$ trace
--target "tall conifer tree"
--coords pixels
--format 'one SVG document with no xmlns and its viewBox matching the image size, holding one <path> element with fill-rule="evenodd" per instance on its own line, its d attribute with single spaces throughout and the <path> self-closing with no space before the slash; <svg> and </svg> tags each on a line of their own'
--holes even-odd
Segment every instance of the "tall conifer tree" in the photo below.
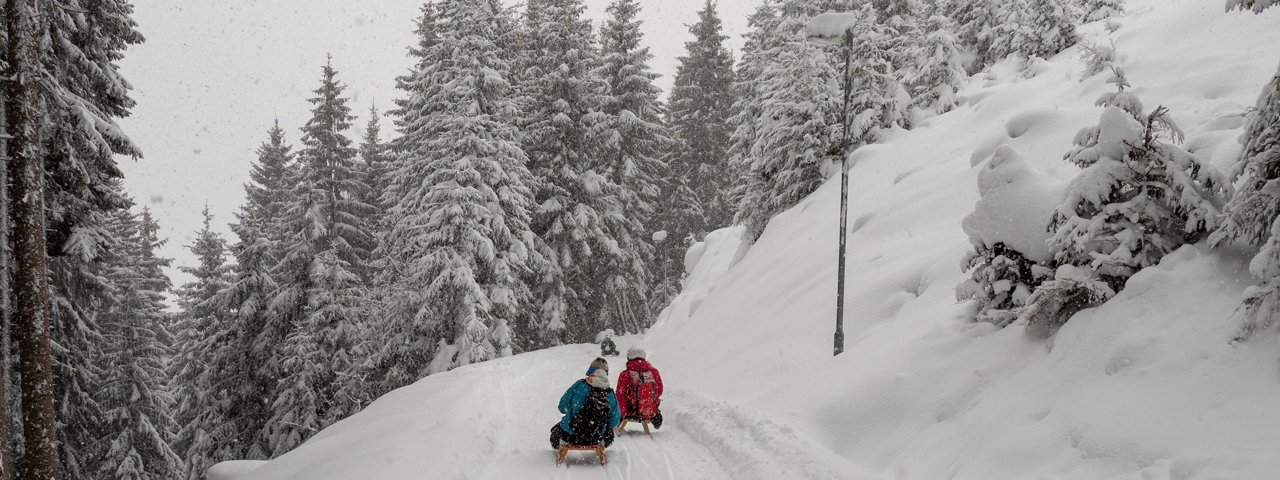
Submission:
<svg viewBox="0 0 1280 480">
<path fill-rule="evenodd" d="M 244 360 L 234 343 L 236 333 L 230 309 L 216 297 L 230 286 L 232 278 L 231 267 L 226 264 L 227 244 L 212 228 L 213 217 L 206 206 L 202 212 L 203 226 L 188 249 L 199 263 L 193 267 L 179 267 L 183 272 L 193 276 L 195 280 L 182 286 L 177 293 L 182 310 L 175 333 L 176 349 L 170 369 L 176 399 L 174 416 L 179 428 L 175 451 L 186 460 L 186 469 L 175 477 L 198 480 L 214 462 L 237 458 L 243 453 L 235 442 L 234 421 L 229 412 L 231 405 L 229 392 L 235 388 L 233 374 L 234 364 Z"/>
<path fill-rule="evenodd" d="M 745 225 L 746 240 L 753 241 L 761 234 L 770 218 L 797 203 L 818 188 L 824 179 L 821 173 L 822 166 L 838 159 L 840 148 L 840 92 L 836 86 L 836 71 L 825 53 L 806 38 L 804 26 L 810 12 L 798 11 L 804 7 L 793 2 L 784 2 L 782 9 L 782 19 L 777 27 L 779 38 L 776 45 L 768 51 L 769 63 L 759 74 L 759 124 L 756 128 L 757 137 L 751 149 L 759 154 L 748 167 L 750 172 L 750 179 L 738 211 L 738 221 Z"/>
<path fill-rule="evenodd" d="M 217 303 L 230 314 L 230 329 L 234 335 L 230 349 L 238 357 L 227 373 L 226 389 L 231 431 L 227 443 L 235 446 L 238 459 L 265 459 L 271 456 L 263 430 L 271 417 L 270 402 L 262 399 L 275 397 L 280 368 L 278 351 L 289 330 L 284 323 L 273 320 L 269 306 L 277 285 L 270 271 L 282 255 L 283 223 L 292 179 L 296 177 L 297 165 L 277 120 L 268 133 L 268 140 L 259 147 L 257 160 L 250 170 L 251 183 L 245 185 L 246 203 L 237 214 L 237 222 L 231 226 L 238 240 L 231 250 L 236 259 L 233 278 L 229 286 L 218 293 Z"/>
<path fill-rule="evenodd" d="M 604 288 L 611 265 L 625 265 L 626 253 L 609 226 L 625 222 L 618 186 L 607 176 L 603 140 L 591 134 L 594 126 L 602 120 L 601 110 L 607 85 L 597 72 L 600 64 L 589 21 L 581 17 L 585 8 L 582 0 L 536 0 L 529 2 L 527 17 L 530 41 L 526 45 L 530 68 L 522 72 L 523 144 L 534 180 L 535 210 L 532 227 L 544 245 L 545 256 L 553 262 L 533 282 L 541 314 L 534 317 L 547 323 L 532 328 L 536 332 L 554 332 L 552 338 L 567 341 L 589 340 L 604 326 L 608 290 Z"/>
<path fill-rule="evenodd" d="M 358 410 L 363 397 L 355 383 L 347 380 L 362 355 L 357 325 L 363 318 L 360 292 L 366 281 L 361 277 L 373 239 L 364 220 L 372 209 L 358 199 L 368 188 L 357 171 L 356 149 L 345 135 L 353 119 L 335 69 L 327 63 L 322 71 L 322 82 L 312 99 L 312 117 L 303 129 L 300 165 L 285 216 L 284 254 L 272 273 L 279 285 L 271 304 L 271 319 L 291 328 L 279 353 L 281 389 L 273 404 L 273 416 L 267 432 L 273 455 L 283 454 L 320 429 Z"/>
<path fill-rule="evenodd" d="M 604 173 L 617 187 L 623 213 L 608 227 L 624 253 L 620 261 L 610 265 L 604 293 L 610 300 L 606 308 L 605 326 L 620 332 L 640 332 L 652 320 L 649 297 L 652 293 L 652 272 L 657 268 L 652 244 L 654 229 L 654 214 L 660 191 L 657 183 L 666 173 L 661 157 L 671 150 L 674 143 L 662 119 L 663 108 L 659 99 L 660 89 L 653 83 L 658 76 L 650 70 L 648 62 L 652 57 L 648 48 L 641 46 L 640 21 L 636 19 L 640 7 L 635 0 L 617 0 L 607 8 L 610 16 L 601 33 L 602 63 L 599 72 L 609 86 L 602 107 L 604 119 L 596 128 L 606 139 L 605 154 L 609 161 Z"/>
<path fill-rule="evenodd" d="M 99 363 L 106 371 L 99 400 L 104 410 L 102 437 L 95 446 L 102 448 L 100 460 L 90 478 L 154 480 L 177 478 L 185 471 L 182 457 L 173 450 L 177 427 L 172 415 L 173 400 L 165 382 L 167 375 L 165 366 L 171 354 L 169 332 L 171 318 L 165 311 L 164 295 L 171 283 L 162 270 L 171 260 L 156 256 L 155 250 L 165 243 L 157 237 L 159 226 L 145 209 L 139 217 L 124 209 L 112 216 L 110 227 L 114 242 L 111 256 L 106 259 L 106 273 L 113 288 L 112 299 L 101 320 L 105 340 L 103 357 Z"/>
<path fill-rule="evenodd" d="M 724 44 L 726 39 L 713 0 L 707 0 L 697 22 L 689 29 L 694 39 L 686 43 L 686 54 L 680 58 L 670 98 L 668 122 L 678 145 L 668 160 L 668 175 L 663 196 L 666 200 L 660 208 L 660 228 L 668 234 L 658 255 L 677 267 L 669 272 L 669 280 L 677 281 L 683 274 L 683 258 L 686 247 L 712 230 L 730 225 L 732 218 L 731 189 L 735 176 L 729 173 L 728 152 L 733 129 L 729 122 L 733 103 L 732 85 L 734 78 L 732 55 Z"/>
<path fill-rule="evenodd" d="M 400 151 L 395 178 L 404 194 L 391 209 L 392 227 L 386 244 L 391 256 L 401 263 L 402 274 L 394 284 L 396 312 L 379 330 L 375 359 L 382 376 L 383 389 L 395 388 L 435 372 L 512 353 L 509 324 L 521 320 L 531 296 L 521 277 L 530 253 L 529 211 L 531 207 L 530 176 L 510 121 L 515 115 L 507 81 L 498 73 L 507 69 L 496 41 L 500 33 L 493 4 L 485 0 L 455 0 L 440 5 L 436 42 L 426 53 L 442 60 L 414 73 L 421 88 L 407 104 L 420 106 L 421 129 L 408 134 L 431 136 L 406 140 L 414 149 Z"/>
</svg>

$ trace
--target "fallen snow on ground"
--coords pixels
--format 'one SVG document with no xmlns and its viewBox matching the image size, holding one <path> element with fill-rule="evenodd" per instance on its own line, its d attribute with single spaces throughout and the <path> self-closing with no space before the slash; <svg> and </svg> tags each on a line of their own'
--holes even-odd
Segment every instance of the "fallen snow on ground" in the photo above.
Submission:
<svg viewBox="0 0 1280 480">
<path fill-rule="evenodd" d="M 548 440 L 549 430 L 560 418 L 555 406 L 564 390 L 585 374 L 586 367 L 599 352 L 595 345 L 570 345 L 468 366 L 433 376 L 384 396 L 362 412 L 327 429 L 296 450 L 255 469 L 235 471 L 225 463 L 217 465 L 225 480 L 300 479 L 539 478 L 697 478 L 701 479 L 782 478 L 791 468 L 770 462 L 758 452 L 775 450 L 794 455 L 807 478 L 859 479 L 859 471 L 847 461 L 799 437 L 778 423 L 759 419 L 728 404 L 699 397 L 683 388 L 671 388 L 665 398 L 663 427 L 649 437 L 633 426 L 608 449 L 608 467 L 600 467 L 592 454 L 573 452 L 565 466 L 556 466 Z M 618 374 L 625 369 L 625 358 L 609 357 L 611 378 L 615 385 Z M 639 337 L 616 337 L 620 350 L 640 343 Z M 234 467 L 253 467 L 242 462 Z"/>
<path fill-rule="evenodd" d="M 670 422 L 652 438 L 631 433 L 612 446 L 607 468 L 582 455 L 556 468 L 546 438 L 559 396 L 599 351 L 593 345 L 572 345 L 511 357 L 435 375 L 386 395 L 364 411 L 325 430 L 293 452 L 239 476 L 240 480 L 454 478 L 764 478 L 1166 480 L 1275 478 L 1280 459 L 1280 342 L 1273 332 L 1233 346 L 1238 296 L 1249 284 L 1246 252 L 1185 247 L 1132 278 L 1123 292 L 1103 306 L 1081 312 L 1050 340 L 1028 339 L 1019 323 L 1002 330 L 970 322 L 972 306 L 955 302 L 954 289 L 966 277 L 959 265 L 971 242 L 961 226 L 979 199 L 978 176 L 1017 183 L 987 190 L 1013 194 L 1035 181 L 1050 189 L 1079 172 L 1061 159 L 1078 129 L 1098 123 L 1097 97 L 1110 89 L 1103 74 L 1080 80 L 1083 68 L 1074 49 L 1029 67 L 1011 60 L 971 79 L 963 107 L 856 151 L 850 174 L 849 247 L 845 354 L 832 358 L 839 179 L 775 218 L 755 245 L 745 250 L 738 228 L 714 232 L 685 259 L 693 268 L 682 292 L 645 337 L 619 337 L 620 351 L 642 341 L 668 386 L 662 407 Z M 1164 104 L 1187 133 L 1187 148 L 1225 170 L 1237 155 L 1242 116 L 1280 61 L 1280 8 L 1259 15 L 1222 12 L 1221 2 L 1197 0 L 1130 0 L 1114 34 L 1095 23 L 1081 29 L 1089 41 L 1116 45 L 1116 58 L 1148 109 Z M 1041 215 L 1043 198 L 1029 200 L 1018 215 Z M 1023 218 L 1009 218 L 1008 228 L 1022 229 Z M 623 361 L 614 357 L 611 370 L 616 380 Z M 998 215 L 987 217 L 987 225 L 1002 229 Z"/>
</svg>

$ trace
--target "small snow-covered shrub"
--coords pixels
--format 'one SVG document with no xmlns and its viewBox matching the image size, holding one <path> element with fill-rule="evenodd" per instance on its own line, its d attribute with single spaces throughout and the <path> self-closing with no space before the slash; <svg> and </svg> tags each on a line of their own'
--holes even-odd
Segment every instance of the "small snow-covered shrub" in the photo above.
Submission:
<svg viewBox="0 0 1280 480">
<path fill-rule="evenodd" d="M 1050 269 L 1027 258 L 1018 251 L 1010 249 L 1003 243 L 996 243 L 992 248 L 975 246 L 975 250 L 965 256 L 964 269 L 971 272 L 971 277 L 960 284 L 956 291 L 958 300 L 976 300 L 978 310 L 974 320 L 991 323 L 1001 327 L 1005 326 L 1017 319 L 1016 309 L 1024 306 L 1034 290 L 1053 273 Z"/>
<path fill-rule="evenodd" d="M 957 286 L 956 293 L 959 301 L 974 300 L 977 306 L 976 320 L 1004 326 L 1016 319 L 1016 310 L 1024 305 L 1033 290 L 1052 274 L 1052 269 L 1044 265 L 1052 260 L 1052 252 L 1046 244 L 1049 234 L 1044 228 L 1060 200 L 1062 183 L 1030 166 L 1015 149 L 1004 144 L 995 150 L 978 176 L 979 199 L 972 212 L 963 220 L 962 227 L 974 248 L 965 258 L 962 267 L 971 277 Z"/>
<path fill-rule="evenodd" d="M 1115 291 L 1105 282 L 1100 280 L 1096 274 L 1087 269 L 1063 264 L 1055 272 L 1052 280 L 1044 282 L 1031 296 L 1027 301 L 1027 305 L 1021 313 L 1021 317 L 1027 320 L 1027 334 L 1038 337 L 1048 337 L 1076 313 L 1084 309 L 1101 304 L 1115 295 Z"/>
<path fill-rule="evenodd" d="M 1102 45 L 1089 42 L 1083 44 L 1080 55 L 1082 61 L 1085 67 L 1085 71 L 1082 74 L 1081 80 L 1091 77 L 1101 72 L 1105 69 L 1113 68 L 1115 57 L 1115 46 L 1113 41 L 1110 45 Z"/>
<path fill-rule="evenodd" d="M 1217 226 L 1220 208 L 1230 188 L 1225 178 L 1212 167 L 1178 145 L 1183 135 L 1162 106 L 1142 116 L 1141 103 L 1127 88 L 1123 74 L 1117 69 L 1112 81 L 1119 91 L 1102 96 L 1097 103 L 1104 108 L 1098 125 L 1081 130 L 1074 139 L 1077 146 L 1064 157 L 1084 170 L 1072 181 L 1050 223 L 1053 235 L 1049 242 L 1056 261 L 1073 269 L 1058 269 L 1053 282 L 1048 282 L 1029 300 L 1028 319 L 1037 326 L 1061 325 L 1073 312 L 1109 298 L 1105 291 L 1118 292 L 1133 273 L 1155 264 L 1180 245 L 1197 242 Z"/>
</svg>

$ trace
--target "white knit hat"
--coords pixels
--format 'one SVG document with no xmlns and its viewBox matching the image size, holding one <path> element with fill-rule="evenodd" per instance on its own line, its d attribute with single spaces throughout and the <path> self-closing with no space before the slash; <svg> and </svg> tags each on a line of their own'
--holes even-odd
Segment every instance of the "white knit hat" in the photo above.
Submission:
<svg viewBox="0 0 1280 480">
<path fill-rule="evenodd" d="M 642 359 L 646 358 L 646 351 L 638 347 L 630 347 L 627 352 L 627 359 L 630 360 L 638 358 Z"/>
<path fill-rule="evenodd" d="M 597 388 L 606 389 L 610 387 L 607 370 L 598 369 L 594 369 L 590 375 L 586 379 L 589 385 Z"/>
</svg>

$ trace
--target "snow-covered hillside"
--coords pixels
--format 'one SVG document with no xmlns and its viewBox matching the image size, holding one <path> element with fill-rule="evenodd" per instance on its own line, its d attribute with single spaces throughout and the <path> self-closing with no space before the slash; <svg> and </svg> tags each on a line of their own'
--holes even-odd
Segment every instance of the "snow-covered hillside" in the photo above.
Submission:
<svg viewBox="0 0 1280 480">
<path fill-rule="evenodd" d="M 772 221 L 757 243 L 743 253 L 737 228 L 715 232 L 689 256 L 696 265 L 683 292 L 645 338 L 619 341 L 621 348 L 642 341 L 669 388 L 662 407 L 672 420 L 652 439 L 632 435 L 615 443 L 606 469 L 581 461 L 557 470 L 545 441 L 559 395 L 593 358 L 594 346 L 567 346 L 464 367 L 395 391 L 281 458 L 235 477 L 250 480 L 379 478 L 750 478 L 1013 479 L 1266 479 L 1280 470 L 1280 344 L 1273 333 L 1233 346 L 1238 295 L 1250 284 L 1247 252 L 1187 246 L 1135 276 L 1115 299 L 1077 315 L 1050 340 L 1028 338 L 1019 323 L 1001 330 L 971 321 L 971 306 L 955 300 L 955 286 L 968 277 L 959 269 L 970 242 L 961 225 L 978 199 L 977 177 L 999 147 L 1056 180 L 1068 179 L 1079 170 L 1061 160 L 1078 129 L 1098 123 L 1097 97 L 1110 89 L 1103 74 L 1080 80 L 1083 69 L 1075 48 L 1029 67 L 1010 60 L 972 79 L 960 108 L 856 152 L 850 178 L 849 261 L 845 354 L 832 358 L 838 178 Z M 1147 106 L 1166 105 L 1187 135 L 1185 147 L 1223 170 L 1235 159 L 1243 116 L 1280 62 L 1280 8 L 1259 14 L 1224 14 L 1220 0 L 1131 0 L 1114 33 L 1095 22 L 1082 28 L 1088 41 L 1116 44 L 1118 62 Z"/>
</svg>

